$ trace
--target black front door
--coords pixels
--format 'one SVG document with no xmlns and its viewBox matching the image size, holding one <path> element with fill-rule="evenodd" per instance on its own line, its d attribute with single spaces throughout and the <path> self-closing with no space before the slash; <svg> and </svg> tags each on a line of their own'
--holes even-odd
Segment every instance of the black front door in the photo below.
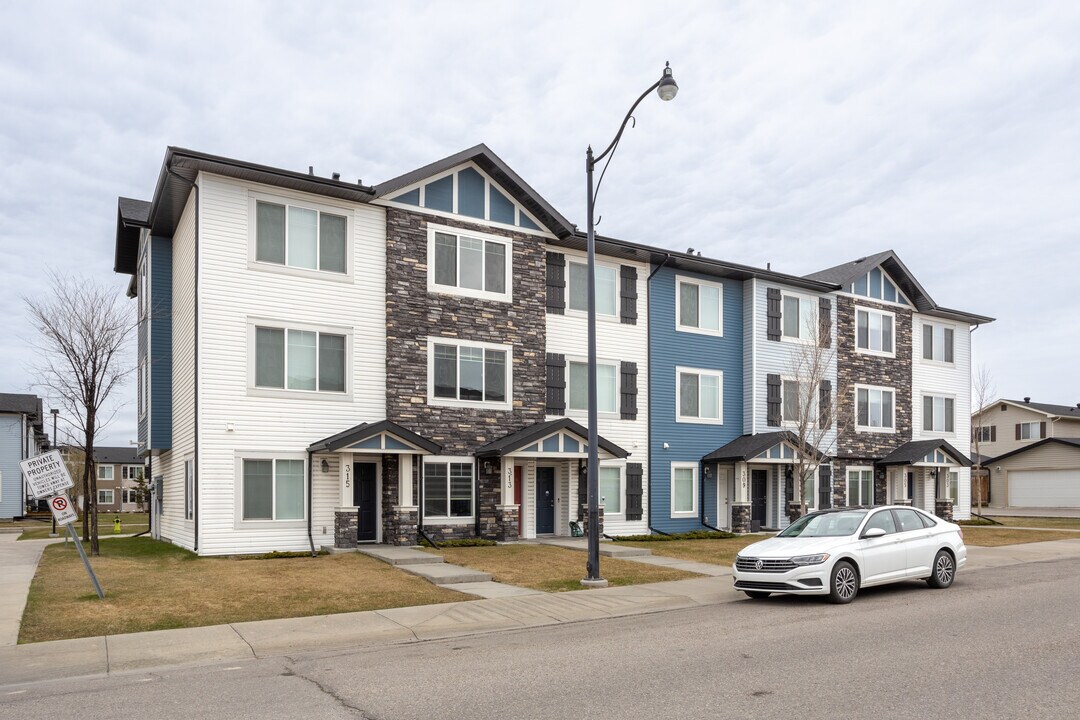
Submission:
<svg viewBox="0 0 1080 720">
<path fill-rule="evenodd" d="M 358 507 L 358 533 L 357 538 L 359 542 L 376 540 L 377 510 L 377 473 L 376 462 L 359 462 L 354 464 L 353 504 Z"/>
<path fill-rule="evenodd" d="M 536 492 L 537 496 L 536 503 L 536 534 L 553 534 L 555 527 L 555 469 L 550 467 L 538 467 L 537 471 Z"/>
<path fill-rule="evenodd" d="M 914 472 L 907 472 L 907 499 L 914 505 L 914 492 L 915 488 L 914 477 Z"/>
<path fill-rule="evenodd" d="M 768 472 L 767 470 L 752 469 L 751 474 L 751 531 L 756 532 L 766 525 L 766 503 Z"/>
</svg>

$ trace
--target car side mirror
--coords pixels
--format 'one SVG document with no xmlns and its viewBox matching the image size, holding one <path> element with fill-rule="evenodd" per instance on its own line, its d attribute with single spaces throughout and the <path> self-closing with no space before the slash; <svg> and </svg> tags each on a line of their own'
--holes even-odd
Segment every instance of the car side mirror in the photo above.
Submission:
<svg viewBox="0 0 1080 720">
<path fill-rule="evenodd" d="M 881 537 L 887 535 L 886 531 L 882 528 L 878 527 L 873 527 L 875 528 L 870 528 L 864 531 L 862 535 L 863 539 L 869 539 Z"/>
</svg>

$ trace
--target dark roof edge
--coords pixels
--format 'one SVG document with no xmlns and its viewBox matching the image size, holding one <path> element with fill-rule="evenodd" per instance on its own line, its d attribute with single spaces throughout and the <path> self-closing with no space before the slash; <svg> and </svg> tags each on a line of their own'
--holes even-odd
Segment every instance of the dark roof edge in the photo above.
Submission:
<svg viewBox="0 0 1080 720">
<path fill-rule="evenodd" d="M 921 314 L 928 315 L 965 322 L 975 325 L 987 324 L 995 321 L 997 318 L 970 313 L 969 312 L 936 306 L 932 311 L 915 311 Z"/>
<path fill-rule="evenodd" d="M 986 459 L 983 464 L 995 463 L 1002 460 L 1034 449 L 1049 443 L 1056 443 L 1076 447 L 1080 450 L 1080 438 L 1062 438 L 1053 437 L 1040 440 L 1032 444 L 995 457 Z"/>
</svg>

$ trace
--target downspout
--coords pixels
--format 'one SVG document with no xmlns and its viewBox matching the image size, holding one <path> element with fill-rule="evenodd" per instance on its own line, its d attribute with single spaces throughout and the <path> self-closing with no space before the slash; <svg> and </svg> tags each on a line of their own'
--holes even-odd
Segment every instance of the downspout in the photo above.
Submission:
<svg viewBox="0 0 1080 720">
<path fill-rule="evenodd" d="M 650 532 L 666 535 L 668 534 L 656 529 L 652 525 L 652 518 L 653 506 L 651 489 L 653 481 L 652 472 L 653 449 L 652 440 L 652 399 L 651 395 L 652 387 L 651 379 L 652 371 L 652 330 L 651 283 L 653 278 L 671 257 L 670 253 L 665 253 L 663 260 L 648 274 L 646 286 L 646 304 L 649 321 L 647 323 L 647 363 L 649 376 L 647 382 L 650 394 L 649 401 L 649 416 L 647 420 L 647 445 L 650 459 L 648 504 L 647 515 L 647 527 Z"/>
<path fill-rule="evenodd" d="M 194 388 L 193 397 L 194 415 L 193 419 L 194 451 L 192 487 L 193 505 L 192 509 L 193 519 L 193 552 L 198 554 L 199 542 L 199 326 L 199 260 L 200 238 L 200 220 L 201 208 L 199 187 L 195 181 L 190 181 L 175 173 L 169 166 L 167 173 L 190 185 L 195 194 L 194 240 L 195 244 L 194 263 L 194 351 L 193 380 Z"/>
<path fill-rule="evenodd" d="M 313 499 L 312 483 L 313 479 L 313 469 L 312 465 L 313 459 L 313 451 L 308 448 L 307 455 L 307 534 L 312 558 L 317 556 L 314 546 L 312 530 L 313 516 L 313 509 L 312 505 Z"/>
</svg>

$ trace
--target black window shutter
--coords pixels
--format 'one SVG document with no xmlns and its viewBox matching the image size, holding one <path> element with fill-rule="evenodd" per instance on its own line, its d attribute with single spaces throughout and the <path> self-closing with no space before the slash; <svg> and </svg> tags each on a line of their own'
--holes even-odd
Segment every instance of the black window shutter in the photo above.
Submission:
<svg viewBox="0 0 1080 720">
<path fill-rule="evenodd" d="M 771 427 L 779 427 L 781 424 L 781 379 L 779 374 L 767 374 L 767 425 Z"/>
<path fill-rule="evenodd" d="M 992 442 L 996 442 L 996 426 L 991 426 L 990 431 L 990 441 Z"/>
<path fill-rule="evenodd" d="M 641 520 L 643 515 L 642 504 L 642 480 L 643 474 L 642 463 L 628 463 L 626 467 L 626 499 L 625 518 L 629 521 Z"/>
<path fill-rule="evenodd" d="M 831 507 L 832 485 L 832 468 L 828 465 L 824 465 L 819 468 L 819 484 L 818 489 L 819 493 L 818 504 L 818 509 L 827 509 Z"/>
<path fill-rule="evenodd" d="M 549 251 L 546 253 L 547 259 L 547 311 L 556 314 L 564 314 L 565 306 L 565 259 L 562 253 Z"/>
<path fill-rule="evenodd" d="M 819 387 L 819 424 L 820 428 L 827 429 L 831 427 L 832 421 L 832 388 L 831 381 L 827 380 L 821 380 Z"/>
<path fill-rule="evenodd" d="M 1044 421 L 1040 423 L 1040 438 L 1044 439 L 1048 436 L 1046 434 L 1047 428 L 1047 423 Z"/>
<path fill-rule="evenodd" d="M 1015 426 L 1015 439 L 1017 440 L 1021 440 L 1021 424 L 1017 423 Z"/>
<path fill-rule="evenodd" d="M 828 349 L 831 345 L 832 319 L 832 304 L 831 299 L 823 297 L 819 299 L 819 346 Z"/>
<path fill-rule="evenodd" d="M 771 341 L 781 341 L 781 291 L 777 288 L 767 288 L 767 339 Z"/>
<path fill-rule="evenodd" d="M 621 362 L 621 394 L 620 415 L 622 420 L 637 420 L 637 364 L 632 362 Z"/>
<path fill-rule="evenodd" d="M 634 325 L 637 321 L 637 269 L 632 266 L 620 266 L 621 305 L 620 316 L 621 323 Z"/>
<path fill-rule="evenodd" d="M 565 354 L 548 353 L 546 361 L 547 377 L 547 393 L 546 412 L 550 415 L 561 415 L 565 413 L 566 402 L 565 397 L 566 382 L 565 378 L 566 370 Z"/>
</svg>

